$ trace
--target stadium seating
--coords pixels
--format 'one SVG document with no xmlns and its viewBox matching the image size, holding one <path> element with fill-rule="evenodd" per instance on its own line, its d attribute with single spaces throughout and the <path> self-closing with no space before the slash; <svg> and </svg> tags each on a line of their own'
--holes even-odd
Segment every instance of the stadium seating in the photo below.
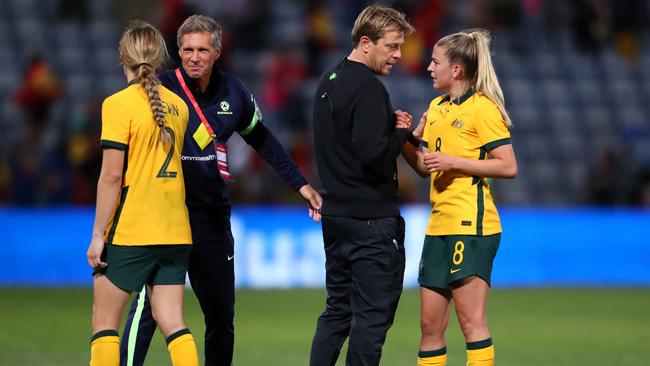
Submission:
<svg viewBox="0 0 650 366">
<path fill-rule="evenodd" d="M 579 51 L 567 30 L 553 30 L 554 41 L 540 42 L 540 47 L 525 51 L 512 46 L 517 42 L 517 30 L 500 29 L 494 32 L 496 43 L 494 61 L 514 126 L 512 132 L 520 169 L 517 181 L 494 181 L 495 191 L 501 202 L 516 204 L 564 204 L 587 203 L 589 198 L 581 193 L 600 151 L 621 146 L 632 149 L 635 162 L 647 168 L 650 161 L 650 35 L 643 36 L 637 63 L 626 60 L 609 43 L 599 52 L 590 54 Z M 81 101 L 101 100 L 124 85 L 116 47 L 120 32 L 117 20 L 111 18 L 112 1 L 94 0 L 86 2 L 87 15 L 83 20 L 73 18 L 57 19 L 58 0 L 7 0 L 0 3 L 0 92 L 3 102 L 0 109 L 0 129 L 19 125 L 20 112 L 11 102 L 11 97 L 22 77 L 28 56 L 38 53 L 46 59 L 65 86 L 65 97 L 59 101 L 58 110 L 68 110 Z M 273 44 L 238 51 L 237 45 L 232 46 L 229 66 L 259 95 L 263 79 L 262 60 L 276 44 L 302 44 L 305 6 L 294 6 L 299 2 L 284 0 L 269 9 L 269 22 L 276 25 L 270 38 L 277 39 Z M 396 67 L 395 75 L 384 79 L 395 107 L 407 110 L 418 118 L 438 92 L 432 89 L 424 60 L 422 73 L 408 76 Z M 323 53 L 322 65 L 332 65 L 349 51 L 348 35 L 340 31 L 336 36 L 337 48 Z M 0 134 L 1 149 L 15 149 L 19 133 Z M 329 7 L 334 22 L 347 22 L 348 15 L 341 9 Z M 312 98 L 315 81 L 314 77 L 303 83 L 303 97 Z M 306 121 L 311 115 L 308 104 L 302 106 Z M 52 121 L 51 126 L 65 126 L 69 121 Z"/>
</svg>

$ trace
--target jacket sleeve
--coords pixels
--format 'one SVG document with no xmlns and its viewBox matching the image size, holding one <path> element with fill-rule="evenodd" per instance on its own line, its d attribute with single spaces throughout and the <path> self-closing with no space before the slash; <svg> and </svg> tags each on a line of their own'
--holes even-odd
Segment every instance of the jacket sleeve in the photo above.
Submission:
<svg viewBox="0 0 650 366">
<path fill-rule="evenodd" d="M 357 157 L 364 167 L 370 167 L 390 161 L 394 161 L 401 152 L 401 148 L 410 134 L 407 129 L 395 129 L 395 114 L 387 111 L 392 109 L 387 93 L 378 80 L 372 79 L 359 87 L 352 105 L 352 129 L 351 133 L 353 148 Z"/>
<path fill-rule="evenodd" d="M 247 135 L 240 135 L 276 172 L 296 190 L 305 185 L 307 181 L 297 167 L 294 161 L 288 153 L 282 146 L 272 133 L 259 121 Z"/>
</svg>

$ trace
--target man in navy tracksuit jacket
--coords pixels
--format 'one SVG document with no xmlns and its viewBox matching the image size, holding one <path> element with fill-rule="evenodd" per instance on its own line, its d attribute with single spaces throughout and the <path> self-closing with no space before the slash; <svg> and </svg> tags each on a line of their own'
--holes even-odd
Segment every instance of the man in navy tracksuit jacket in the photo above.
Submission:
<svg viewBox="0 0 650 366">
<path fill-rule="evenodd" d="M 185 180 L 186 198 L 193 238 L 193 245 L 188 272 L 192 287 L 200 303 L 205 319 L 205 365 L 231 365 L 234 341 L 234 245 L 230 223 L 231 206 L 225 182 L 217 168 L 217 156 L 212 142 L 202 149 L 194 137 L 202 122 L 177 76 L 173 68 L 158 76 L 163 85 L 184 99 L 189 107 L 190 115 L 181 158 Z M 179 69 L 185 84 L 197 102 L 215 134 L 217 143 L 225 143 L 235 131 L 266 160 L 284 180 L 288 182 L 309 204 L 311 217 L 317 222 L 320 218 L 321 198 L 299 171 L 292 159 L 272 134 L 262 123 L 262 116 L 252 95 L 237 77 L 219 71 L 213 64 L 220 57 L 221 29 L 213 19 L 196 15 L 188 18 L 178 30 L 178 42 L 182 65 Z M 142 365 L 150 342 L 156 327 L 144 289 L 133 302 L 125 328 L 121 348 L 121 365 Z"/>
</svg>

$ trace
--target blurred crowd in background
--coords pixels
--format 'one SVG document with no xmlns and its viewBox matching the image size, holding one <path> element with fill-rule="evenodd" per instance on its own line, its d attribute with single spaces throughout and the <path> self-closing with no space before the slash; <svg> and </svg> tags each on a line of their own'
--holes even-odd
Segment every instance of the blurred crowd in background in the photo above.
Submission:
<svg viewBox="0 0 650 366">
<path fill-rule="evenodd" d="M 312 154 L 311 107 L 317 78 L 323 70 L 347 55 L 351 48 L 350 31 L 357 15 L 369 2 L 351 0 L 309 1 L 287 0 L 140 0 L 1 0 L 0 5 L 0 203 L 4 205 L 93 205 L 102 156 L 99 144 L 102 99 L 126 86 L 117 55 L 117 42 L 129 19 L 143 19 L 161 28 L 172 56 L 170 67 L 178 60 L 175 32 L 186 16 L 197 13 L 214 17 L 224 28 L 223 52 L 217 66 L 240 77 L 256 97 L 264 116 L 264 122 L 285 146 L 312 184 L 319 185 Z M 379 2 L 403 10 L 418 31 L 404 43 L 401 62 L 384 81 L 395 107 L 419 117 L 437 93 L 426 70 L 434 43 L 440 36 L 474 26 L 492 31 L 495 65 L 513 123 L 513 141 L 519 164 L 519 176 L 513 181 L 493 181 L 497 201 L 513 205 L 619 205 L 650 206 L 650 0 L 404 0 Z M 230 187 L 234 203 L 293 204 L 298 196 L 236 135 L 230 142 L 231 168 L 236 180 Z M 400 186 L 403 203 L 428 202 L 429 181 L 417 177 L 400 160 Z"/>
</svg>

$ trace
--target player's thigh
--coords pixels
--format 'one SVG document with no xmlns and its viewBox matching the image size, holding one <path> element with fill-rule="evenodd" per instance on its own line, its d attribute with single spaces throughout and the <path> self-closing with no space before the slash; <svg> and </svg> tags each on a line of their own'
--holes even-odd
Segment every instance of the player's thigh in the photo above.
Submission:
<svg viewBox="0 0 650 366">
<path fill-rule="evenodd" d="M 121 289 L 111 282 L 105 275 L 98 274 L 94 276 L 93 291 L 93 303 L 92 322 L 93 332 L 110 329 L 116 330 L 120 327 L 122 313 L 125 305 L 128 300 L 130 293 Z"/>
<path fill-rule="evenodd" d="M 163 334 L 167 336 L 178 330 L 185 328 L 182 313 L 186 274 L 188 266 L 191 250 L 191 245 L 165 245 L 156 248 L 157 257 L 156 270 L 147 284 L 150 286 L 150 298 L 153 314 Z"/>
<path fill-rule="evenodd" d="M 167 337 L 177 331 L 185 328 L 183 317 L 183 309 L 184 285 L 153 285 L 150 289 L 150 299 L 153 315 L 163 335 Z"/>
<path fill-rule="evenodd" d="M 460 315 L 480 319 L 484 319 L 486 312 L 488 295 L 489 293 L 489 285 L 481 278 L 476 276 L 472 276 L 463 279 L 457 282 L 451 292 L 454 302 L 456 310 Z"/>
<path fill-rule="evenodd" d="M 475 276 L 471 276 L 458 282 L 452 292 L 454 303 L 459 324 L 468 342 L 478 341 L 489 337 L 489 333 L 487 321 L 487 304 L 489 288 L 488 284 L 482 278 Z"/>
<path fill-rule="evenodd" d="M 439 289 L 423 287 L 420 287 L 421 311 L 421 327 L 423 332 L 442 332 L 446 327 L 448 322 L 451 297 L 451 292 L 446 289 Z"/>
</svg>

